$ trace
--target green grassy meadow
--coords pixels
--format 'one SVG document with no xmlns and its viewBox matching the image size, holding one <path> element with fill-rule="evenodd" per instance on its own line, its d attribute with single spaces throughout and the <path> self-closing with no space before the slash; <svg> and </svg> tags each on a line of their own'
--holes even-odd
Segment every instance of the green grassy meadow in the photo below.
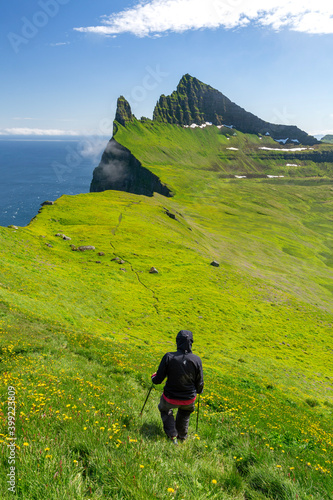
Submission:
<svg viewBox="0 0 333 500">
<path fill-rule="evenodd" d="M 135 122 L 119 129 L 116 138 L 171 188 L 175 196 L 169 199 L 157 194 L 152 198 L 114 191 L 60 197 L 53 206 L 45 206 L 26 228 L 0 228 L 0 395 L 0 486 L 2 499 L 19 498 L 26 500 L 85 499 L 147 500 L 152 499 L 284 500 L 333 499 L 333 421 L 333 301 L 332 165 L 306 163 L 295 174 L 271 153 L 258 153 L 258 144 L 274 148 L 272 138 L 217 133 L 212 127 L 191 130 L 169 125 Z M 175 447 L 164 438 L 157 405 L 163 386 L 153 389 L 143 414 L 139 415 L 150 385 L 150 377 L 165 352 L 174 350 L 176 333 L 182 328 L 194 331 L 194 352 L 202 357 L 206 387 L 200 399 L 199 427 L 196 433 L 196 414 L 191 417 L 189 440 Z M 15 388 L 16 407 L 15 426 L 16 493 L 8 491 L 9 451 L 8 387 Z M 248 172 L 281 175 L 285 178 L 226 178 L 231 173 Z M 71 246 L 94 245 L 95 251 L 73 251 Z M 159 274 L 149 274 L 150 267 L 156 267 Z M 215 259 L 221 267 L 209 265 Z M 239 151 L 225 149 L 231 144 Z"/>
</svg>

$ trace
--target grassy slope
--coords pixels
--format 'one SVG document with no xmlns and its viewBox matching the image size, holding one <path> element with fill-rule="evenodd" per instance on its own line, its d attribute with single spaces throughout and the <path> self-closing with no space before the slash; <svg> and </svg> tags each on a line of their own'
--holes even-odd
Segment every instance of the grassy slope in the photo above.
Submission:
<svg viewBox="0 0 333 500">
<path fill-rule="evenodd" d="M 116 138 L 165 182 L 170 184 L 176 195 L 173 206 L 180 211 L 189 224 L 205 232 L 204 245 L 206 252 L 238 268 L 265 279 L 303 298 L 322 299 L 328 308 L 332 305 L 332 239 L 331 214 L 333 186 L 329 178 L 325 179 L 312 178 L 308 179 L 298 178 L 244 180 L 240 179 L 225 180 L 217 167 L 217 161 L 226 168 L 228 154 L 248 157 L 261 146 L 277 148 L 277 144 L 270 138 L 262 138 L 252 135 L 245 135 L 238 132 L 236 136 L 221 134 L 215 126 L 204 129 L 184 129 L 166 124 L 142 123 L 136 121 L 125 128 L 120 126 Z M 268 174 L 279 169 L 280 160 L 262 160 L 264 167 L 259 172 Z M 225 150 L 231 144 L 240 150 L 234 151 Z M 251 160 L 251 170 L 256 170 L 255 162 Z M 310 276 L 311 285 L 304 287 Z M 287 174 L 288 167 L 278 173 Z M 300 168 L 298 175 L 303 174 Z"/>
<path fill-rule="evenodd" d="M 116 138 L 172 187 L 176 196 L 170 200 L 158 195 L 152 198 L 116 192 L 61 197 L 54 206 L 45 207 L 27 228 L 12 229 L 0 228 L 1 248 L 0 294 L 1 388 L 2 412 L 6 415 L 5 396 L 8 384 L 16 387 L 18 404 L 17 439 L 18 498 L 33 499 L 51 498 L 113 498 L 117 499 L 180 498 L 255 499 L 332 498 L 332 377 L 332 189 L 332 183 L 255 180 L 227 180 L 220 178 L 221 168 L 214 166 L 216 156 L 203 150 L 208 143 L 222 148 L 234 140 L 256 144 L 272 140 L 238 135 L 228 140 L 211 129 L 185 130 L 162 124 L 151 134 L 150 125 L 134 124 L 138 135 L 120 128 Z M 191 439 L 181 448 L 174 450 L 163 438 L 156 403 L 159 395 L 153 391 L 143 419 L 137 418 L 149 386 L 149 376 L 166 350 L 173 350 L 175 334 L 182 327 L 195 331 L 195 350 L 204 361 L 206 384 L 201 410 L 199 436 L 195 436 L 195 418 L 191 424 Z M 2 422 L 2 471 L 6 471 L 8 454 L 6 449 L 7 421 Z M 96 252 L 72 252 L 70 245 L 94 244 Z M 55 236 L 58 231 L 72 238 L 69 242 Z M 165 215 L 165 208 L 176 214 L 178 221 Z M 1 475 L 1 491 L 6 492 L 5 475 Z M 148 273 L 152 265 L 160 271 L 156 276 Z M 219 269 L 209 265 L 214 258 L 220 262 Z M 118 255 L 124 262 L 111 261 Z"/>
<path fill-rule="evenodd" d="M 164 180 L 170 183 L 174 189 L 179 190 L 183 196 L 184 184 L 184 172 L 186 177 L 191 176 L 191 172 L 199 170 L 203 171 L 213 179 L 235 174 L 242 175 L 250 174 L 255 175 L 267 174 L 274 175 L 283 175 L 289 178 L 319 176 L 332 178 L 333 174 L 332 164 L 316 164 L 308 159 L 295 159 L 292 151 L 297 145 L 280 145 L 270 137 L 245 134 L 235 130 L 224 127 L 220 129 L 214 126 L 193 129 L 176 126 L 165 123 L 143 122 L 135 120 L 124 127 L 119 124 L 116 136 L 117 141 L 128 147 L 140 160 L 143 164 L 148 166 Z M 321 144 L 297 153 L 304 157 L 313 151 L 332 151 L 332 146 L 328 144 Z M 261 150 L 262 146 L 274 149 L 279 148 L 283 151 Z M 175 166 L 181 166 L 179 180 Z M 290 148 L 292 152 L 284 152 L 284 148 Z M 237 148 L 237 151 L 232 149 L 227 148 Z M 195 190 L 194 195 L 199 194 Z"/>
</svg>

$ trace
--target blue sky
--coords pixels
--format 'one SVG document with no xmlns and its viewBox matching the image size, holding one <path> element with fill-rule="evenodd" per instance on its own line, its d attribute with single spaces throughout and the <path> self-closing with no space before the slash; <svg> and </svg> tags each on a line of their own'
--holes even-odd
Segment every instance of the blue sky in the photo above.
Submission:
<svg viewBox="0 0 333 500">
<path fill-rule="evenodd" d="M 333 62 L 333 5 L 329 1 L 292 0 L 178 0 L 112 0 L 12 0 L 1 6 L 1 33 L 0 52 L 1 68 L 0 91 L 1 101 L 0 134 L 88 134 L 111 135 L 117 97 L 122 94 L 128 99 L 136 116 L 151 116 L 159 94 L 172 92 L 183 74 L 189 73 L 219 90 L 237 104 L 268 121 L 296 125 L 312 134 L 333 133 L 333 95 L 332 90 Z"/>
</svg>

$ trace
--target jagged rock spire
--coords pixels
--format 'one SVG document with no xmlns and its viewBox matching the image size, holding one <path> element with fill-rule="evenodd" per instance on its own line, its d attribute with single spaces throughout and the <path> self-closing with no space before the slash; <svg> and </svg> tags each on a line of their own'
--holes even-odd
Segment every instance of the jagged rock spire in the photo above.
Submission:
<svg viewBox="0 0 333 500">
<path fill-rule="evenodd" d="M 132 112 L 131 109 L 130 105 L 126 99 L 122 96 L 120 96 L 117 101 L 117 107 L 115 119 L 117 122 L 126 127 L 126 123 L 133 120 L 135 117 Z"/>
</svg>

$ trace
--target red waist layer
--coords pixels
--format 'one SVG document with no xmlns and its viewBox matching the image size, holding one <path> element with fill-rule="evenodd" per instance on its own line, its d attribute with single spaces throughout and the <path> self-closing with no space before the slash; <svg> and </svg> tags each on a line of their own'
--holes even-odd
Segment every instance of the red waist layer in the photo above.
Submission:
<svg viewBox="0 0 333 500">
<path fill-rule="evenodd" d="M 196 399 L 196 396 L 193 398 L 189 400 L 181 400 L 171 399 L 165 396 L 164 392 L 163 394 L 163 398 L 166 399 L 164 400 L 170 404 L 177 405 L 189 405 L 193 403 Z"/>
</svg>

